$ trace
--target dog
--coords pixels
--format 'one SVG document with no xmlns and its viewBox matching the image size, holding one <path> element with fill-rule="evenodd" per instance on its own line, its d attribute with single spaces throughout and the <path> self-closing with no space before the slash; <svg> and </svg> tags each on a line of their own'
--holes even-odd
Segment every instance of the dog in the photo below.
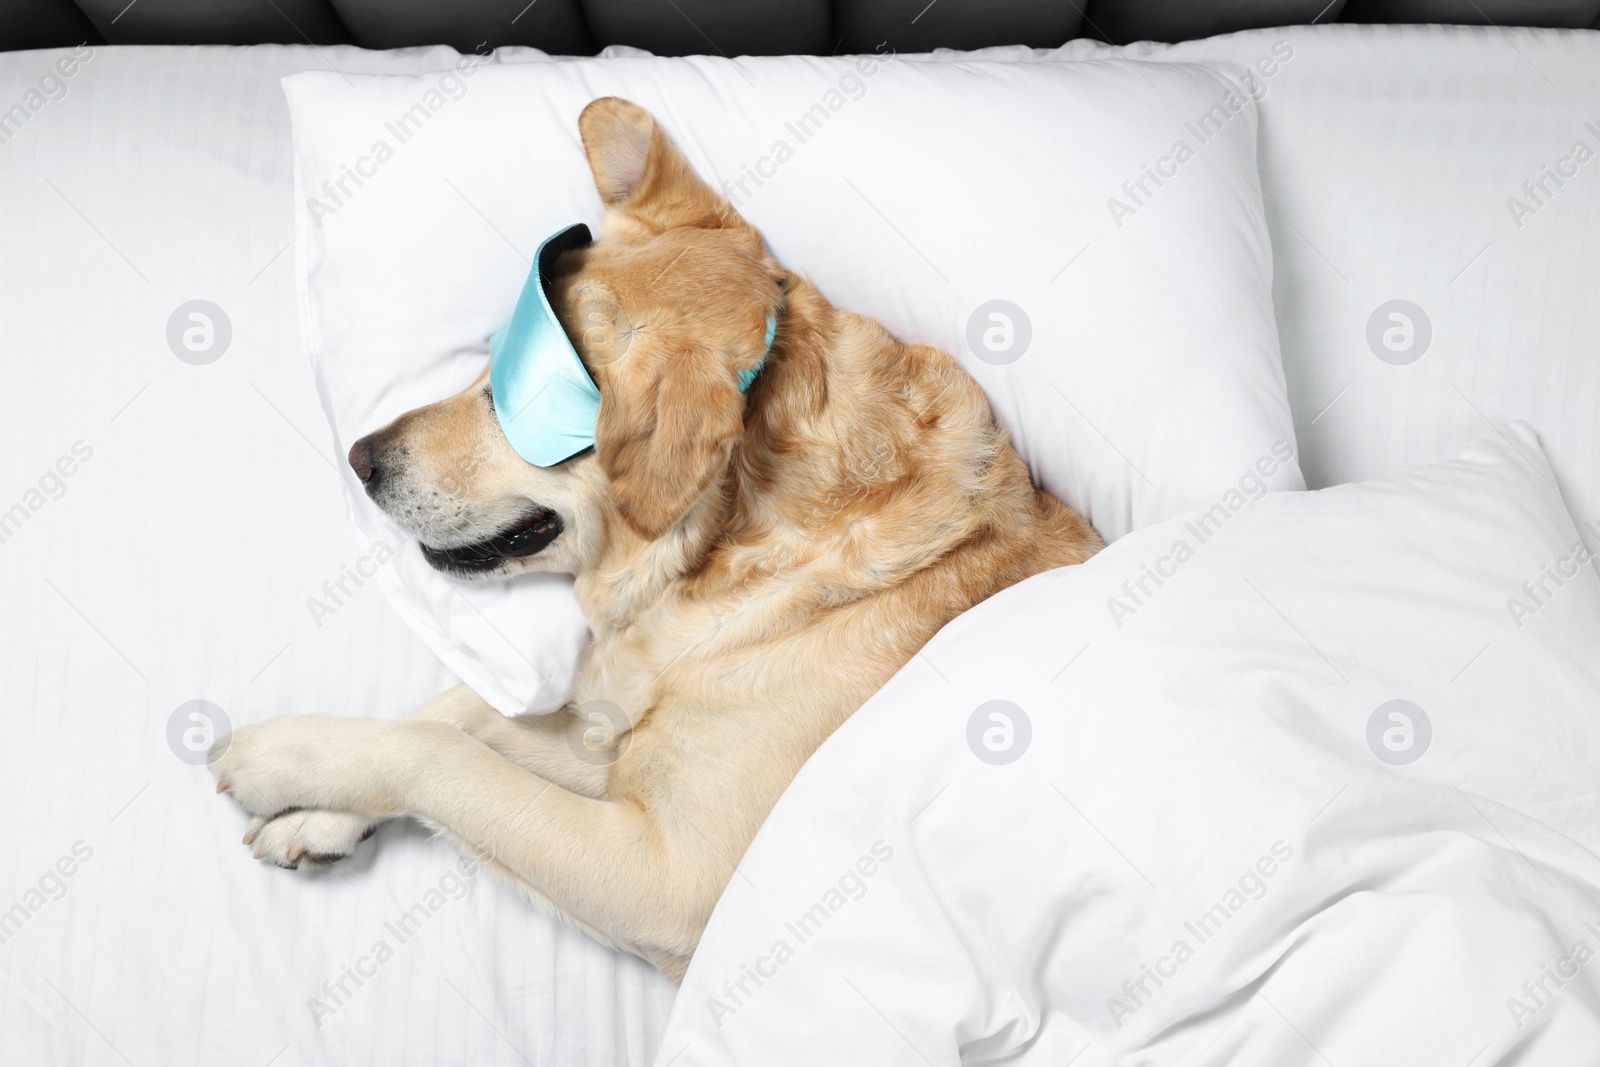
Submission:
<svg viewBox="0 0 1600 1067">
<path fill-rule="evenodd" d="M 419 539 L 429 564 L 456 577 L 508 579 L 532 571 L 568 571 L 593 635 L 568 705 L 556 714 L 504 717 L 465 686 L 442 693 L 404 721 L 290 716 L 240 728 L 213 752 L 217 785 L 254 816 L 244 842 L 283 867 L 342 859 L 385 818 L 415 816 L 547 907 L 680 982 L 712 911 L 758 828 L 806 759 L 942 627 L 968 608 L 1031 575 L 1084 561 L 1104 544 L 1089 523 L 1034 484 L 974 380 L 938 349 L 899 342 L 875 322 L 836 308 L 768 254 L 762 236 L 696 175 L 647 111 L 620 98 L 599 98 L 582 111 L 578 129 L 606 215 L 594 243 L 564 254 L 550 283 L 552 306 L 601 395 L 593 448 L 548 468 L 523 461 L 502 436 L 485 374 L 462 393 L 408 413 L 353 445 L 348 460 L 372 500 Z M 761 365 L 747 393 L 737 378 Z"/>
</svg>

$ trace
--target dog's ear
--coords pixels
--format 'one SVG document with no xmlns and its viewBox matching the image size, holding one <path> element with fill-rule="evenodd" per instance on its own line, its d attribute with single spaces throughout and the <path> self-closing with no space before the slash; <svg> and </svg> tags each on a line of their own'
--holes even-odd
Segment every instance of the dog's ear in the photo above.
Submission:
<svg viewBox="0 0 1600 1067">
<path fill-rule="evenodd" d="M 597 455 L 610 484 L 611 495 L 628 525 L 646 539 L 656 540 L 682 518 L 728 464 L 732 450 L 743 434 L 743 399 L 723 358 L 713 350 L 701 348 L 653 353 L 644 360 L 636 349 L 627 362 L 608 373 L 595 430 Z"/>
<path fill-rule="evenodd" d="M 604 97 L 589 103 L 579 117 L 580 136 L 602 202 L 608 207 L 625 211 L 659 232 L 679 226 L 720 227 L 738 222 L 729 205 L 699 178 L 646 110 L 622 98 Z"/>
</svg>

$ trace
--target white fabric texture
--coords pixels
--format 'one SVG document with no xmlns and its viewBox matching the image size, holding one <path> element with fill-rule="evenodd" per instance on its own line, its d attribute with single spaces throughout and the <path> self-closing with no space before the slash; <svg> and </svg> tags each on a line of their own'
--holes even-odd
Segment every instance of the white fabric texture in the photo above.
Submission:
<svg viewBox="0 0 1600 1067">
<path fill-rule="evenodd" d="M 453 680 L 366 580 L 330 597 L 322 588 L 374 556 L 371 542 L 352 539 L 329 460 L 335 452 L 303 361 L 295 296 L 290 138 L 279 78 L 298 69 L 408 72 L 449 67 L 455 53 L 266 48 L 101 49 L 0 148 L 0 515 L 21 502 L 30 513 L 19 529 L 1 525 L 0 752 L 0 916 L 10 913 L 65 857 L 74 871 L 0 946 L 0 1063 L 154 1064 L 639 1064 L 655 1057 L 674 990 L 646 967 L 546 918 L 481 876 L 318 1030 L 305 1003 L 456 865 L 452 851 L 418 833 L 387 828 L 339 873 L 315 879 L 257 866 L 238 842 L 244 820 L 212 794 L 210 776 L 175 759 L 164 738 L 169 716 L 185 700 L 212 699 L 237 723 L 300 711 L 398 717 Z M 1484 424 L 1429 363 L 1448 353 L 1454 381 L 1489 418 L 1523 415 L 1538 427 L 1569 501 L 1585 522 L 1596 517 L 1594 264 L 1580 240 L 1593 230 L 1592 165 L 1450 286 L 1448 282 L 1480 248 L 1456 239 L 1465 218 L 1488 219 L 1542 163 L 1555 163 L 1599 106 L 1600 34 L 1328 26 L 1281 31 L 1296 49 L 1261 100 L 1263 184 L 1275 261 L 1277 315 L 1307 470 L 1317 483 L 1451 457 Z M 1357 301 L 1301 233 L 1357 287 L 1391 269 L 1444 280 L 1450 309 L 1419 297 L 1440 329 L 1440 345 L 1412 367 L 1369 367 L 1364 324 L 1382 290 Z M 215 300 L 233 320 L 232 348 L 208 368 L 179 363 L 163 338 L 172 311 L 194 297 Z M 1266 31 L 1129 54 L 1253 64 L 1279 36 Z M 20 101 L 58 57 L 54 51 L 0 55 L 0 106 Z M 1569 700 L 1560 725 L 1533 718 L 1557 759 L 1588 736 L 1583 704 Z M 1483 1018 L 1502 1017 L 1505 998 L 1567 954 L 1565 947 L 1511 978 Z M 81 440 L 94 454 L 58 483 L 40 481 Z M 1070 840 L 1038 846 L 1060 856 L 1106 845 L 1078 824 Z M 1074 803 L 1107 831 L 1101 802 L 1068 790 Z M 1423 646 L 1403 677 L 1441 670 Z M 1487 267 L 1492 275 L 1469 301 L 1453 295 Z M 1281 1025 L 1259 1004 L 1242 1029 Z M 1140 841 L 1116 840 L 1154 878 Z M 1306 1017 L 1266 986 L 1266 996 L 1301 1026 Z M 1518 824 L 1484 814 L 1526 850 Z M 1493 742 L 1467 757 L 1492 771 Z M 338 610 L 314 619 L 313 598 Z M 1355 386 L 1317 418 L 1347 380 Z"/>
<path fill-rule="evenodd" d="M 1222 506 L 1130 534 L 1084 565 L 1039 575 L 960 616 L 825 744 L 779 801 L 724 895 L 682 987 L 659 1062 L 683 1065 L 944 1064 L 1240 1064 L 1593 1063 L 1600 1036 L 1600 810 L 1593 756 L 1600 748 L 1600 579 L 1532 434 L 1522 424 L 1480 441 L 1458 459 L 1379 481 Z"/>
<path fill-rule="evenodd" d="M 539 242 L 575 220 L 597 225 L 601 208 L 578 140 L 577 115 L 597 95 L 622 95 L 653 111 L 700 174 L 726 193 L 787 266 L 809 275 L 836 305 L 878 319 L 898 336 L 952 351 L 978 379 L 1040 484 L 1081 511 L 1109 538 L 1191 508 L 1257 468 L 1273 490 L 1304 486 L 1289 447 L 1294 440 L 1270 305 L 1270 255 L 1255 170 L 1254 115 L 1250 94 L 1220 69 L 1103 62 L 1051 64 L 795 58 L 627 59 L 521 64 L 409 79 L 303 74 L 285 81 L 295 126 L 306 339 L 341 447 L 408 408 L 462 388 L 484 364 L 483 343 L 508 315 Z M 584 628 L 565 585 L 547 578 L 464 587 L 432 571 L 409 544 L 385 588 L 433 649 L 502 711 L 549 708 L 565 698 Z M 352 484 L 349 505 L 364 540 L 385 537 L 384 516 Z"/>
<path fill-rule="evenodd" d="M 489 875 L 461 878 L 455 850 L 414 827 L 387 826 L 337 873 L 309 877 L 256 863 L 240 841 L 246 821 L 201 767 L 181 762 L 167 746 L 168 719 L 188 700 L 212 700 L 236 724 L 303 712 L 400 717 L 455 681 L 389 608 L 370 578 L 373 545 L 351 539 L 322 415 L 300 345 L 294 281 L 290 132 L 279 78 L 297 69 L 434 70 L 456 60 L 449 49 L 379 55 L 351 48 L 99 49 L 0 151 L 0 604 L 0 806 L 0 1065 L 169 1065 L 552 1064 L 615 1067 L 652 1060 L 674 987 L 652 969 L 543 914 Z M 205 367 L 179 361 L 165 339 L 170 315 L 195 298 L 215 302 L 232 322 L 229 348 Z M 0 55 L 0 102 L 18 101 L 59 58 L 55 51 Z M 385 928 L 434 891 L 444 900 L 403 944 Z M 383 938 L 396 954 L 359 987 L 345 977 Z M 349 994 L 318 1027 L 307 1002 L 341 979 Z"/>
<path fill-rule="evenodd" d="M 1479 27 L 1336 25 L 1259 31 L 1172 46 L 1135 46 L 1125 55 L 1186 62 L 1227 61 L 1250 67 L 1282 39 L 1295 51 L 1264 84 L 1259 168 L 1273 246 L 1277 318 L 1305 476 L 1314 488 L 1370 478 L 1455 455 L 1495 420 L 1522 419 L 1537 427 L 1572 511 L 1583 521 L 1600 519 L 1600 280 L 1595 234 L 1600 233 L 1600 33 Z M 1384 363 L 1368 343 L 1369 319 L 1395 299 L 1420 307 L 1406 364 Z M 1068 54 L 1102 54 L 1079 43 Z M 1422 349 L 1423 318 L 1432 339 Z"/>
<path fill-rule="evenodd" d="M 1600 223 L 1600 32 L 1481 26 L 1333 25 L 1255 30 L 1173 45 L 1142 43 L 1120 48 L 1080 39 L 1055 50 L 995 49 L 985 54 L 1030 62 L 1119 57 L 1156 62 L 1223 62 L 1250 71 L 1259 95 L 1259 168 L 1274 258 L 1274 303 L 1305 478 L 1313 488 L 1372 478 L 1455 455 L 1495 420 L 1525 419 L 1538 428 L 1563 494 L 1584 522 L 1600 518 L 1600 361 L 1595 338 L 1600 335 L 1600 265 L 1591 240 Z M 1415 303 L 1409 350 L 1378 358 L 1368 334 L 1370 320 L 1399 326 L 1379 310 L 1396 299 Z"/>
</svg>

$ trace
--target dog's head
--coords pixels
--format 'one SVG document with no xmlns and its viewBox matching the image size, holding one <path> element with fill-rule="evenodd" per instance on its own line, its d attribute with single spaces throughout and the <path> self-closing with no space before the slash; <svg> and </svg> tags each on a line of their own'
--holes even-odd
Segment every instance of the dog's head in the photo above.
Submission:
<svg viewBox="0 0 1600 1067">
<path fill-rule="evenodd" d="M 696 176 L 646 111 L 622 99 L 606 98 L 592 102 L 578 119 L 582 141 L 606 215 L 595 243 L 562 257 L 550 286 L 553 308 L 601 393 L 594 448 L 544 469 L 520 459 L 501 431 L 490 395 L 487 371 L 464 392 L 408 413 L 352 446 L 349 462 L 375 503 L 421 539 L 427 561 L 440 570 L 463 576 L 504 577 L 532 570 L 582 571 L 596 562 L 606 542 L 622 531 L 648 542 L 669 535 L 722 482 L 744 429 L 744 397 L 738 387 L 738 374 L 757 365 L 765 352 L 769 316 L 780 312 L 786 276 L 765 253 L 762 237 Z"/>
</svg>

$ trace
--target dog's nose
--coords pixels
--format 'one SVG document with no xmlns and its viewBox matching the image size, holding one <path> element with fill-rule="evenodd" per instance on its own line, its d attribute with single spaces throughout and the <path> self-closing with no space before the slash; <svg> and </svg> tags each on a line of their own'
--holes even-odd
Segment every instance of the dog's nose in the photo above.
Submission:
<svg viewBox="0 0 1600 1067">
<path fill-rule="evenodd" d="M 373 451 L 368 437 L 363 437 L 353 444 L 347 457 L 349 464 L 360 481 L 365 485 L 370 485 L 377 476 L 377 469 L 373 460 Z"/>
</svg>

